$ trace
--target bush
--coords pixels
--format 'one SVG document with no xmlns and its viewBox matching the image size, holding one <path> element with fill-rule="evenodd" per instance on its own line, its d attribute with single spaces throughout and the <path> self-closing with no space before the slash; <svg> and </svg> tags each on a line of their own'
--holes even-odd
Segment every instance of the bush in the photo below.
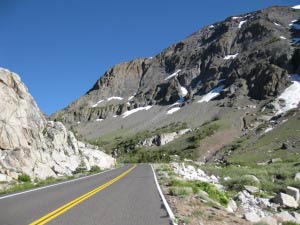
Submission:
<svg viewBox="0 0 300 225">
<path fill-rule="evenodd" d="M 74 170 L 76 171 L 73 171 L 74 176 L 76 174 L 85 173 L 86 172 L 86 168 L 79 166 Z"/>
<path fill-rule="evenodd" d="M 92 166 L 89 172 L 92 173 L 100 173 L 101 171 L 100 167 L 96 165 Z"/>
<path fill-rule="evenodd" d="M 23 182 L 31 182 L 31 180 L 30 176 L 24 173 L 24 174 L 19 175 L 18 177 L 18 181 Z"/>
<path fill-rule="evenodd" d="M 282 225 L 299 225 L 299 223 L 293 222 L 291 221 L 287 221 L 289 222 L 283 222 Z"/>
<path fill-rule="evenodd" d="M 226 193 L 219 190 L 213 185 L 209 183 L 197 181 L 195 183 L 196 187 L 197 187 L 201 190 L 205 191 L 211 199 L 215 200 L 221 204 L 221 205 L 226 206 L 228 205 L 229 201 L 229 199 Z"/>
</svg>

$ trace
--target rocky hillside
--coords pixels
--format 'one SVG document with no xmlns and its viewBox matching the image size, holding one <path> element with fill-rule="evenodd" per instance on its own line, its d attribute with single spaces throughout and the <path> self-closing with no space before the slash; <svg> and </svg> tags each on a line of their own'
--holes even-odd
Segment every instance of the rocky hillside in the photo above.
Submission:
<svg viewBox="0 0 300 225">
<path fill-rule="evenodd" d="M 273 104 L 274 116 L 296 107 L 299 101 L 294 99 L 290 105 L 277 98 L 294 82 L 298 82 L 297 77 L 288 75 L 300 73 L 300 50 L 299 46 L 300 34 L 300 10 L 289 7 L 274 6 L 269 8 L 247 14 L 232 16 L 223 21 L 205 27 L 179 42 L 169 47 L 154 57 L 137 59 L 117 65 L 105 72 L 87 93 L 64 109 L 52 115 L 53 119 L 64 122 L 75 130 L 86 139 L 94 139 L 101 135 L 118 136 L 123 135 L 125 129 L 127 133 L 135 133 L 139 131 L 154 129 L 177 121 L 186 122 L 189 128 L 196 128 L 207 122 L 217 118 L 223 120 L 229 136 L 225 138 L 224 143 L 233 139 L 254 126 L 252 115 L 262 111 L 270 102 L 277 99 L 277 104 Z M 222 147 L 223 142 L 218 146 L 204 146 L 212 150 Z"/>
<path fill-rule="evenodd" d="M 78 167 L 84 167 L 88 169 L 93 165 L 97 165 L 102 168 L 109 168 L 115 165 L 115 160 L 111 157 L 81 142 L 77 141 L 73 133 L 66 129 L 64 125 L 59 122 L 47 121 L 17 74 L 11 72 L 5 69 L 0 69 L 0 103 L 1 107 L 0 120 L 0 181 L 9 181 L 13 179 L 17 179 L 19 175 L 25 173 L 34 178 L 44 179 L 48 177 L 55 177 L 61 175 L 71 175 L 74 170 Z"/>
</svg>

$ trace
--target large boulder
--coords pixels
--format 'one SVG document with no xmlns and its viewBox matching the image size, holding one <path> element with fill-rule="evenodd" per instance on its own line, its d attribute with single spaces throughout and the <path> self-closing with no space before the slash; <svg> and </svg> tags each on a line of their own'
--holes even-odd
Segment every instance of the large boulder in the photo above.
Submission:
<svg viewBox="0 0 300 225">
<path fill-rule="evenodd" d="M 83 165 L 86 169 L 90 169 L 91 166 L 96 165 L 102 168 L 111 168 L 115 163 L 114 159 L 101 151 L 86 147 L 86 145 L 79 144 L 73 133 L 67 130 L 67 128 L 60 122 L 47 121 L 18 75 L 9 71 L 4 69 L 0 69 L 0 103 L 1 107 L 0 120 L 0 179 L 3 181 L 9 181 L 17 178 L 19 174 L 25 173 L 34 178 L 44 179 L 48 177 L 54 177 L 60 175 L 71 175 L 76 168 Z"/>
<path fill-rule="evenodd" d="M 282 193 L 278 193 L 273 199 L 274 203 L 277 203 L 285 207 L 296 208 L 298 207 L 298 204 L 293 197 L 287 194 Z"/>
</svg>

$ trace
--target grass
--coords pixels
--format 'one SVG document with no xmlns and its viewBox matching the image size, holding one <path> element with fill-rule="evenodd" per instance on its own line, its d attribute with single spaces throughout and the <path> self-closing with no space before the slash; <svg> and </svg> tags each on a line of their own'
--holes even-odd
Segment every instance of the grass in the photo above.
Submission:
<svg viewBox="0 0 300 225">
<path fill-rule="evenodd" d="M 282 225 L 299 225 L 299 223 L 293 222 L 291 221 L 287 221 L 289 222 L 283 222 Z"/>
<path fill-rule="evenodd" d="M 300 169 L 300 165 L 294 163 L 280 162 L 280 163 L 258 166 L 259 165 L 253 166 L 243 166 L 231 165 L 227 166 L 217 167 L 213 164 L 209 164 L 201 167 L 203 170 L 210 174 L 214 174 L 222 178 L 226 177 L 230 177 L 231 179 L 227 181 L 221 178 L 221 182 L 229 191 L 234 192 L 240 191 L 243 185 L 247 185 L 258 186 L 254 181 L 254 183 L 250 180 L 244 179 L 244 175 L 253 175 L 259 179 L 260 183 L 259 187 L 266 192 L 271 195 L 280 191 L 284 189 L 288 186 L 300 187 L 300 181 L 294 181 L 294 176 Z"/>
<path fill-rule="evenodd" d="M 214 185 L 211 184 L 206 182 L 196 181 L 184 181 L 176 179 L 173 179 L 169 182 L 170 190 L 174 191 L 176 187 L 177 188 L 179 187 L 182 188 L 190 188 L 194 194 L 196 194 L 201 190 L 207 193 L 209 197 L 210 198 L 216 201 L 222 205 L 226 207 L 229 201 L 229 199 L 226 193 L 217 189 Z M 177 189 L 178 190 L 184 190 L 186 191 L 188 189 Z M 181 194 L 189 194 L 184 192 Z M 175 192 L 176 193 L 179 191 Z"/>
</svg>

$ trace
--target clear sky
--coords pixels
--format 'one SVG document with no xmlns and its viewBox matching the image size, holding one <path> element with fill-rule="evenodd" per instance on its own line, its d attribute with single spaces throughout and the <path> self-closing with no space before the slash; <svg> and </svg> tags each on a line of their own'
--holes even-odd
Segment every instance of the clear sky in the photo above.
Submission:
<svg viewBox="0 0 300 225">
<path fill-rule="evenodd" d="M 88 91 L 102 74 L 114 64 L 140 57 L 147 57 L 155 55 L 168 46 L 182 39 L 204 26 L 224 19 L 229 16 L 247 12 L 273 5 L 295 5 L 300 4 L 300 0 L 184 0 L 153 0 L 149 1 L 139 0 L 111 0 L 107 1 L 93 0 L 0 0 L 0 66 L 8 69 L 19 74 L 44 113 L 50 114 L 64 107 Z"/>
</svg>

